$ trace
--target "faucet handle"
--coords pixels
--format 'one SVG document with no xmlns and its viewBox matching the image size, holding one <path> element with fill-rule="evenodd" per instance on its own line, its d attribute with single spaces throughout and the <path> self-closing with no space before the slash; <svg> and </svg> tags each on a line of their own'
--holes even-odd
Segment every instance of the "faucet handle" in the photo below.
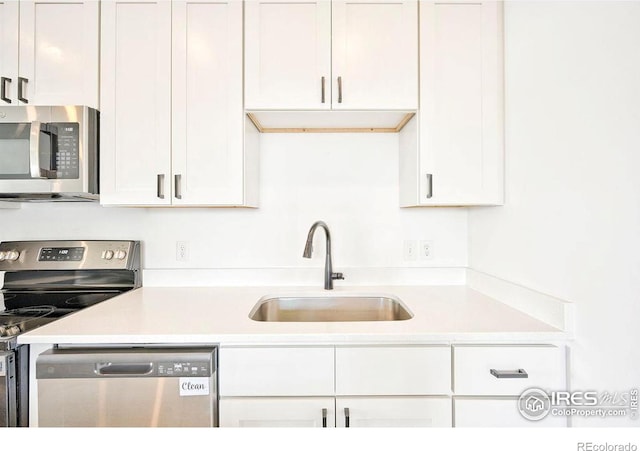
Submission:
<svg viewBox="0 0 640 451">
<path fill-rule="evenodd" d="M 344 276 L 343 273 L 339 272 L 335 273 L 332 273 L 331 276 L 332 280 L 344 280 Z"/>
</svg>

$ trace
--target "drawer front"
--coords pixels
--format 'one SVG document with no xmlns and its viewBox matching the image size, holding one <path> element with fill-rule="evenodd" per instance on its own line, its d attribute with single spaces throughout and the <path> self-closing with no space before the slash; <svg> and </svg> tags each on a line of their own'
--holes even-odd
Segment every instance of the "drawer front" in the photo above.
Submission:
<svg viewBox="0 0 640 451">
<path fill-rule="evenodd" d="M 220 396 L 318 396 L 334 394 L 334 347 L 274 347 L 272 348 L 221 348 L 219 354 L 219 372 Z"/>
<path fill-rule="evenodd" d="M 337 347 L 336 352 L 336 394 L 341 395 L 446 395 L 451 393 L 451 348 L 447 346 L 419 346 L 411 347 L 391 346 L 389 347 Z"/>
<path fill-rule="evenodd" d="M 566 388 L 565 369 L 565 351 L 563 347 L 543 346 L 454 346 L 454 391 L 456 395 L 520 395 L 526 388 L 537 387 L 547 390 L 562 390 Z"/>
<path fill-rule="evenodd" d="M 518 410 L 517 406 L 518 398 L 514 397 L 508 398 L 454 398 L 454 427 L 567 427 L 567 418 L 558 416 L 549 415 L 543 419 L 538 421 L 531 421 L 524 418 Z"/>
</svg>

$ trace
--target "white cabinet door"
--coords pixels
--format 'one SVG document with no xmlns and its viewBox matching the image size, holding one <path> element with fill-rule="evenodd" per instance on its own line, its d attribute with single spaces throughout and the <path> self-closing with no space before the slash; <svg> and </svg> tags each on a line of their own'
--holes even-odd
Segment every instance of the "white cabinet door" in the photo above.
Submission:
<svg viewBox="0 0 640 451">
<path fill-rule="evenodd" d="M 400 192 L 401 206 L 440 205 L 497 205 L 503 203 L 504 166 L 503 135 L 503 60 L 502 3 L 492 1 L 465 3 L 444 1 L 436 3 L 420 2 L 420 83 L 419 152 L 413 156 L 414 147 L 409 146 L 401 150 Z"/>
<path fill-rule="evenodd" d="M 332 48 L 333 78 L 332 83 L 333 109 L 418 109 L 418 3 L 414 0 L 395 2 L 363 0 L 333 1 L 332 20 L 333 35 Z"/>
<path fill-rule="evenodd" d="M 567 418 L 562 416 L 555 416 L 550 414 L 542 420 L 536 421 L 531 421 L 526 419 L 519 413 L 517 405 L 518 398 L 481 398 L 454 398 L 454 410 L 455 414 L 454 427 L 567 427 Z"/>
<path fill-rule="evenodd" d="M 136 205 L 169 205 L 171 199 L 171 2 L 133 1 L 102 1 L 101 26 L 101 202 L 105 204 Z"/>
<path fill-rule="evenodd" d="M 19 4 L 17 0 L 0 1 L 0 76 L 2 80 L 0 87 L 4 92 L 0 102 L 0 106 L 13 105 L 17 104 L 18 50 L 18 30 Z"/>
<path fill-rule="evenodd" d="M 22 95 L 30 105 L 86 105 L 98 109 L 99 92 L 99 2 L 92 0 L 39 0 L 37 1 L 20 1 L 20 13 L 19 76 L 24 79 L 21 83 Z"/>
<path fill-rule="evenodd" d="M 338 397 L 336 401 L 336 427 L 450 427 L 452 422 L 452 399 L 448 397 Z"/>
<path fill-rule="evenodd" d="M 248 0 L 245 4 L 245 105 L 247 109 L 329 109 L 331 102 L 331 2 L 323 0 L 302 0 L 294 2 L 284 2 L 280 0 Z"/>
<path fill-rule="evenodd" d="M 243 145 L 244 119 L 242 101 L 242 2 L 226 1 L 173 1 L 172 108 L 173 145 L 172 150 L 173 193 L 172 205 L 239 205 L 243 203 Z"/>
<path fill-rule="evenodd" d="M 335 427 L 335 401 L 333 397 L 325 397 L 259 398 L 250 398 L 221 398 L 219 404 L 219 423 L 221 427 Z"/>
</svg>

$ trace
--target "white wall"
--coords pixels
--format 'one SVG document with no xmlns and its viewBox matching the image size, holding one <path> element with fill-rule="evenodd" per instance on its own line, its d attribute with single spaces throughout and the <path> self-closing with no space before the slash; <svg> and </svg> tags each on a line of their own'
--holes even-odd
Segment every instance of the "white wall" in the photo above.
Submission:
<svg viewBox="0 0 640 451">
<path fill-rule="evenodd" d="M 262 135 L 260 192 L 261 204 L 259 209 L 215 209 L 117 208 L 83 204 L 24 204 L 21 210 L 0 210 L 0 240 L 85 238 L 92 239 L 138 239 L 144 241 L 144 266 L 148 269 L 171 268 L 243 268 L 320 267 L 324 265 L 324 247 L 322 230 L 316 234 L 313 260 L 302 259 L 302 254 L 308 230 L 315 220 L 326 220 L 332 232 L 334 267 L 338 270 L 347 267 L 465 267 L 467 263 L 467 211 L 463 209 L 400 209 L 398 199 L 398 136 L 394 134 L 354 134 Z M 409 262 L 403 260 L 402 249 L 404 239 L 434 240 L 434 256 L 432 260 Z M 188 263 L 176 262 L 176 240 L 190 241 L 190 255 Z"/>
<path fill-rule="evenodd" d="M 470 267 L 576 303 L 577 338 L 572 348 L 572 383 L 574 389 L 593 389 L 601 391 L 627 390 L 640 384 L 640 27 L 640 2 L 512 2 L 506 7 L 506 205 L 501 208 L 474 209 L 470 214 Z M 621 424 L 640 426 L 640 422 L 595 419 L 588 421 L 576 419 L 574 424 L 598 426 Z"/>
</svg>

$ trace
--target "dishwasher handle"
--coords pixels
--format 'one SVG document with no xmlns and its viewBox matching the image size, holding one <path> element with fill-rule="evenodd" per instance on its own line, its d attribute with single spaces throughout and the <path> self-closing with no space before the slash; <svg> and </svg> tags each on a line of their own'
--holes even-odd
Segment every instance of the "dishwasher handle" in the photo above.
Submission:
<svg viewBox="0 0 640 451">
<path fill-rule="evenodd" d="M 107 362 L 105 363 L 96 363 L 95 373 L 99 375 L 111 376 L 109 375 L 118 376 L 128 375 L 131 376 L 142 376 L 151 374 L 154 368 L 152 363 L 115 363 Z"/>
</svg>

